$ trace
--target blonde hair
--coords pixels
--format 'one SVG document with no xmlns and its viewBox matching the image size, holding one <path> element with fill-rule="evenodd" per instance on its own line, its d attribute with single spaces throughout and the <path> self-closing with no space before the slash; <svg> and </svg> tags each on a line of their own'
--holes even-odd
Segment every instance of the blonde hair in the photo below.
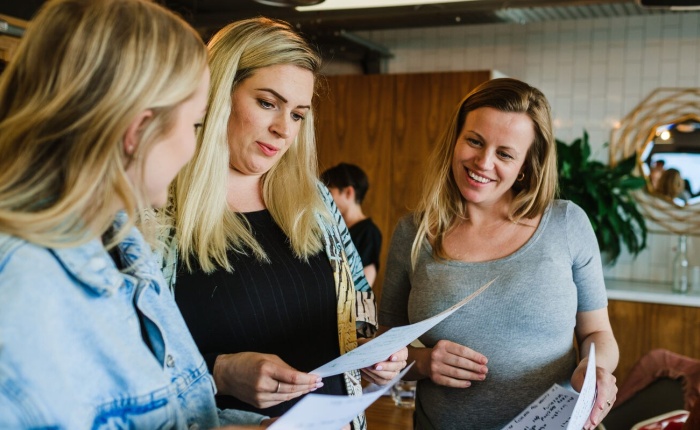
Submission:
<svg viewBox="0 0 700 430">
<path fill-rule="evenodd" d="M 664 170 L 659 179 L 657 192 L 663 196 L 672 199 L 679 197 L 685 188 L 685 184 L 683 179 L 679 170 L 672 168 Z"/>
<path fill-rule="evenodd" d="M 140 141 L 134 159 L 139 160 L 170 127 L 174 119 L 174 108 L 193 94 L 206 67 L 206 50 L 199 36 L 184 21 L 162 7 L 144 0 L 52 0 L 44 5 L 32 22 L 14 57 L 0 79 L 0 231 L 49 247 L 77 246 L 105 232 L 113 223 L 116 198 L 125 209 L 130 221 L 115 234 L 116 239 L 132 226 L 145 201 L 145 193 L 140 184 L 131 184 L 125 172 L 126 162 L 122 141 L 128 127 L 139 113 L 151 108 L 155 114 L 140 131 Z"/>
<path fill-rule="evenodd" d="M 512 189 L 514 194 L 508 217 L 516 222 L 523 218 L 533 218 L 543 213 L 553 200 L 556 192 L 557 182 L 556 145 L 552 130 L 550 106 L 542 92 L 519 80 L 504 78 L 487 81 L 470 92 L 460 103 L 442 136 L 431 155 L 420 201 L 415 214 L 415 221 L 418 226 L 418 232 L 413 243 L 411 256 L 412 266 L 416 264 L 423 241 L 427 239 L 432 245 L 434 258 L 448 258 L 443 245 L 444 238 L 457 219 L 464 216 L 467 203 L 462 196 L 452 173 L 452 159 L 456 142 L 470 112 L 483 107 L 490 107 L 503 112 L 526 113 L 534 123 L 535 139 L 529 150 L 523 167 L 524 177 L 522 181 L 516 181 Z"/>
<path fill-rule="evenodd" d="M 179 252 L 190 270 L 195 257 L 205 272 L 212 272 L 217 265 L 228 271 L 233 270 L 226 255 L 229 249 L 242 253 L 253 252 L 262 262 L 267 260 L 266 254 L 253 235 L 246 219 L 227 207 L 226 186 L 229 161 L 227 126 L 231 110 L 231 97 L 237 85 L 255 73 L 258 69 L 281 64 L 297 66 L 310 71 L 316 76 L 320 67 L 320 57 L 287 23 L 265 18 L 254 18 L 232 23 L 218 32 L 209 43 L 211 78 L 208 112 L 198 139 L 198 147 L 193 160 L 178 174 L 171 198 L 172 204 L 168 216 L 173 217 Z M 263 199 L 273 218 L 288 237 L 295 256 L 305 259 L 323 249 L 322 232 L 316 218 L 317 214 L 327 215 L 317 188 L 317 162 L 312 109 L 305 116 L 295 141 L 275 166 L 262 177 Z"/>
</svg>

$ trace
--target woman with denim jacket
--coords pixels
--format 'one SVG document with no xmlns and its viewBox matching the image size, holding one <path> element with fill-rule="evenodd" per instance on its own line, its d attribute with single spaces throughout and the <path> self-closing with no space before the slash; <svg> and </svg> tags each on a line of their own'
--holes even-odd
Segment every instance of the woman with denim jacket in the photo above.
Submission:
<svg viewBox="0 0 700 430">
<path fill-rule="evenodd" d="M 146 206 L 165 204 L 169 183 L 195 151 L 195 132 L 205 112 L 209 78 L 205 47 L 195 32 L 184 21 L 157 5 L 144 0 L 56 0 L 46 3 L 32 23 L 16 55 L 0 79 L 0 315 L 0 428 L 145 428 L 211 428 L 221 423 L 215 404 L 213 382 L 164 281 L 158 262 L 134 224 Z M 227 411 L 220 415 L 227 421 L 258 425 L 265 417 L 245 412 Z"/>
<path fill-rule="evenodd" d="M 173 235 L 166 256 L 166 277 L 174 287 L 175 299 L 216 381 L 218 406 L 259 412 L 274 416 L 281 415 L 308 392 L 344 395 L 361 395 L 360 371 L 321 379 L 309 372 L 357 346 L 358 337 L 372 336 L 376 326 L 374 297 L 362 273 L 362 265 L 328 190 L 319 183 L 314 137 L 312 99 L 321 62 L 316 52 L 286 23 L 262 17 L 232 23 L 216 34 L 209 43 L 212 87 L 196 155 L 177 177 L 171 197 L 170 218 L 165 220 Z M 405 365 L 405 348 L 362 372 L 371 382 L 388 383 Z M 363 415 L 354 420 L 355 429 L 365 428 Z"/>
</svg>

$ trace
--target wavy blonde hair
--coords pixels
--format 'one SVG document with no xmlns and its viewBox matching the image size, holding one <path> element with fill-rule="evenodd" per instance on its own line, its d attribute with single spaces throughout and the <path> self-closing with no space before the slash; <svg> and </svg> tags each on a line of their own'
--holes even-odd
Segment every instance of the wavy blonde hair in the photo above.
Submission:
<svg viewBox="0 0 700 430">
<path fill-rule="evenodd" d="M 516 182 L 512 188 L 514 195 L 510 208 L 509 218 L 516 222 L 523 218 L 533 218 L 543 213 L 553 200 L 556 192 L 558 177 L 556 158 L 556 145 L 552 129 L 550 105 L 542 92 L 517 79 L 503 78 L 488 81 L 475 88 L 461 101 L 445 131 L 432 152 L 420 200 L 415 215 L 418 232 L 412 246 L 411 261 L 415 268 L 423 241 L 427 239 L 432 246 L 434 258 L 448 259 L 443 245 L 445 237 L 456 221 L 465 214 L 467 203 L 462 196 L 452 173 L 452 159 L 457 139 L 465 123 L 468 113 L 483 107 L 490 107 L 503 112 L 526 113 L 534 123 L 535 139 L 528 152 L 524 167 L 524 179 Z"/>
<path fill-rule="evenodd" d="M 231 96 L 237 85 L 254 74 L 258 69 L 281 64 L 297 66 L 309 70 L 317 77 L 320 66 L 320 58 L 313 48 L 285 22 L 263 18 L 253 18 L 232 23 L 218 32 L 208 44 L 210 54 L 211 84 L 208 102 L 209 106 L 194 158 L 178 175 L 171 193 L 171 205 L 164 221 L 175 226 L 178 250 L 190 270 L 195 257 L 204 272 L 212 272 L 217 266 L 229 271 L 233 270 L 226 255 L 229 249 L 242 253 L 252 252 L 261 261 L 267 260 L 266 254 L 253 235 L 245 218 L 229 209 L 226 198 L 226 188 L 229 159 L 227 127 L 231 109 Z M 273 218 L 288 237 L 294 254 L 305 259 L 323 249 L 322 232 L 315 215 L 327 213 L 317 188 L 318 167 L 314 134 L 313 111 L 309 110 L 303 121 L 296 140 L 275 166 L 262 177 L 263 199 Z"/>
<path fill-rule="evenodd" d="M 206 67 L 206 49 L 196 32 L 180 18 L 158 5 L 142 0 L 52 0 L 45 4 L 32 22 L 14 57 L 0 79 L 0 231 L 49 247 L 75 246 L 84 243 L 105 232 L 113 223 L 115 207 L 124 206 L 130 220 L 115 236 L 115 241 L 133 225 L 146 200 L 141 186 L 130 182 L 125 171 L 129 159 L 124 153 L 123 138 L 129 125 L 139 113 L 151 108 L 155 115 L 140 129 L 140 141 L 134 159 L 137 163 L 170 127 L 174 119 L 173 110 L 193 94 Z"/>
</svg>

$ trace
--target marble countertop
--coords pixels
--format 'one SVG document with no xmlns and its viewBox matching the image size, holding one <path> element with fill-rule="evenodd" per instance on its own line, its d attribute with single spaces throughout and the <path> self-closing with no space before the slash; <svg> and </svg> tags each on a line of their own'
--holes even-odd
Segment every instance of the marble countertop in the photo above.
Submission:
<svg viewBox="0 0 700 430">
<path fill-rule="evenodd" d="M 700 307 L 700 291 L 694 290 L 686 294 L 678 294 L 671 292 L 671 283 L 662 283 L 631 280 L 605 279 L 608 298 L 610 300 L 619 300 L 672 305 Z"/>
</svg>

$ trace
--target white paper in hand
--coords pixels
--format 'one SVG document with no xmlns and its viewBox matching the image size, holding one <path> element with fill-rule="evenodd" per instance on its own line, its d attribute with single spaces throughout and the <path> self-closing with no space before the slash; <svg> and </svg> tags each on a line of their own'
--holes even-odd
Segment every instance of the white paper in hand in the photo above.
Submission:
<svg viewBox="0 0 700 430">
<path fill-rule="evenodd" d="M 573 411 L 571 417 L 567 430 L 578 430 L 582 429 L 592 410 L 596 397 L 597 392 L 596 373 L 595 345 L 591 343 L 589 354 L 589 360 L 587 366 L 586 373 L 583 386 L 579 394 L 579 398 Z"/>
<path fill-rule="evenodd" d="M 363 390 L 363 396 L 351 396 L 331 395 L 309 394 L 267 428 L 271 430 L 338 430 L 352 421 L 352 419 L 362 412 L 400 380 L 413 364 L 407 366 L 391 381 L 387 384 L 382 386 L 371 384 Z"/>
<path fill-rule="evenodd" d="M 581 430 L 589 416 L 592 410 L 596 395 L 596 376 L 595 347 L 592 343 L 583 386 L 580 394 L 555 384 L 547 391 L 519 414 L 516 418 L 503 428 L 503 430 L 541 430 L 552 429 Z"/>
<path fill-rule="evenodd" d="M 332 376 L 352 370 L 364 368 L 385 360 L 392 354 L 404 347 L 446 318 L 487 289 L 495 280 L 494 279 L 481 287 L 470 295 L 439 314 L 425 320 L 410 325 L 392 328 L 383 334 L 312 371 L 310 373 L 325 377 Z"/>
</svg>

